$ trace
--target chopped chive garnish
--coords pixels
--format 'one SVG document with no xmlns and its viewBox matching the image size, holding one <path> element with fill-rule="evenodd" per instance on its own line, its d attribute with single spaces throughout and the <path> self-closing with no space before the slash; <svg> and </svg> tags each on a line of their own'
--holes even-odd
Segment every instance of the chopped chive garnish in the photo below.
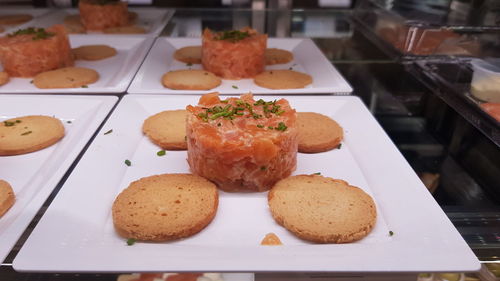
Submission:
<svg viewBox="0 0 500 281">
<path fill-rule="evenodd" d="M 259 127 L 257 128 L 264 128 L 264 125 L 259 124 L 255 126 Z"/>
<path fill-rule="evenodd" d="M 22 136 L 27 135 L 33 133 L 31 132 L 33 131 L 28 131 L 23 133 L 20 135 L 24 135 Z"/>
<path fill-rule="evenodd" d="M 19 120 L 14 121 L 17 123 L 21 123 L 23 121 Z"/>
<path fill-rule="evenodd" d="M 128 238 L 126 242 L 128 246 L 131 246 L 135 244 L 136 243 L 136 239 L 132 238 Z"/>
<path fill-rule="evenodd" d="M 161 150 L 157 152 L 157 156 L 162 156 L 166 155 L 166 151 L 165 150 Z"/>
<path fill-rule="evenodd" d="M 8 127 L 16 125 L 15 124 L 15 122 L 7 121 L 5 121 L 3 122 L 5 127 Z"/>
<path fill-rule="evenodd" d="M 81 88 L 88 88 L 88 85 L 82 85 Z"/>
<path fill-rule="evenodd" d="M 288 128 L 287 127 L 283 122 L 279 122 L 278 127 L 276 127 L 276 130 L 283 131 L 284 131 Z"/>
<path fill-rule="evenodd" d="M 313 175 L 321 175 L 321 172 L 315 172 L 317 173 L 313 173 Z"/>
<path fill-rule="evenodd" d="M 234 85 L 231 86 L 233 87 L 231 88 L 238 89 L 238 87 Z"/>
<path fill-rule="evenodd" d="M 113 129 L 111 129 L 106 132 L 103 134 L 105 135 L 109 134 L 113 132 Z"/>
<path fill-rule="evenodd" d="M 341 142 L 337 147 L 337 149 L 340 149 L 342 145 Z"/>
<path fill-rule="evenodd" d="M 191 63 L 187 63 L 186 66 L 190 67 L 190 66 L 194 65 Z"/>
<path fill-rule="evenodd" d="M 393 236 L 394 234 L 394 232 L 393 231 L 389 231 L 389 236 Z"/>
<path fill-rule="evenodd" d="M 131 166 L 131 161 L 127 159 L 127 160 L 124 161 L 124 162 L 127 166 Z"/>
</svg>

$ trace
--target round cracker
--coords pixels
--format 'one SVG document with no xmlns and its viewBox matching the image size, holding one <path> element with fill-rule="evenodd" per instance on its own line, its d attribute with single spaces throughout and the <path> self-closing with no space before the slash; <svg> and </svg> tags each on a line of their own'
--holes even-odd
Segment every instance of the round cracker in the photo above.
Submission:
<svg viewBox="0 0 500 281">
<path fill-rule="evenodd" d="M 64 18 L 64 25 L 67 30 L 68 33 L 74 33 L 78 34 L 86 32 L 85 28 L 81 22 L 80 16 L 81 15 L 78 14 L 74 15 L 69 15 Z"/>
<path fill-rule="evenodd" d="M 1 86 L 9 82 L 10 79 L 8 73 L 4 71 L 0 71 L 0 86 Z"/>
<path fill-rule="evenodd" d="M 87 68 L 79 67 L 68 67 L 40 73 L 35 76 L 32 83 L 37 87 L 43 89 L 56 88 L 71 88 L 82 87 L 96 82 L 99 78 L 99 74 L 95 70 Z"/>
<path fill-rule="evenodd" d="M 131 238 L 150 241 L 167 241 L 186 237 L 196 234 L 208 225 L 214 219 L 218 206 L 218 193 L 216 185 L 201 177 L 190 174 L 163 174 L 143 178 L 133 182 L 117 196 L 112 207 L 113 222 L 117 233 L 125 238 Z"/>
<path fill-rule="evenodd" d="M 186 126 L 187 110 L 168 110 L 156 114 L 149 117 L 144 121 L 142 129 L 144 134 L 155 144 L 166 150 L 187 150 L 186 133 Z"/>
<path fill-rule="evenodd" d="M 215 88 L 221 84 L 221 79 L 214 74 L 208 71 L 202 70 L 189 69 L 187 70 L 177 70 L 168 72 L 164 74 L 161 81 L 164 86 L 171 89 L 178 90 L 209 90 Z"/>
<path fill-rule="evenodd" d="M 293 59 L 293 55 L 294 54 L 289 51 L 281 49 L 273 48 L 267 48 L 265 51 L 265 57 L 266 65 L 282 64 L 291 62 Z"/>
<path fill-rule="evenodd" d="M 298 139 L 299 137 L 298 151 L 305 153 L 315 153 L 328 151 L 332 149 L 337 148 L 343 139 L 343 128 L 335 121 L 329 117 L 315 112 L 298 112 L 297 115 Z"/>
<path fill-rule="evenodd" d="M 137 13 L 132 11 L 128 11 L 128 20 L 129 24 L 133 24 L 137 21 L 138 17 L 138 14 Z"/>
<path fill-rule="evenodd" d="M 146 33 L 146 31 L 143 27 L 135 26 L 121 26 L 119 27 L 113 27 L 107 28 L 103 30 L 103 33 L 114 34 L 142 34 Z"/>
<path fill-rule="evenodd" d="M 33 16 L 29 14 L 16 14 L 12 15 L 0 15 L 0 25 L 15 25 L 25 23 L 33 19 Z"/>
<path fill-rule="evenodd" d="M 17 155 L 37 151 L 50 146 L 54 144 L 64 137 L 65 131 L 63 124 L 59 119 L 47 116 L 35 115 L 37 116 L 27 116 L 10 119 L 0 123 L 0 156 Z"/>
<path fill-rule="evenodd" d="M 254 83 L 261 87 L 272 89 L 292 89 L 303 88 L 308 85 L 312 83 L 312 77 L 307 74 L 291 70 L 269 70 L 263 72 L 259 74 L 254 77 Z"/>
<path fill-rule="evenodd" d="M 306 240 L 318 243 L 347 243 L 359 240 L 368 235 L 375 225 L 377 213 L 374 201 L 369 195 L 359 188 L 350 185 L 344 181 L 316 175 L 299 175 L 286 178 L 277 183 L 268 194 L 268 202 L 273 218 L 281 225 L 300 238 Z"/>
<path fill-rule="evenodd" d="M 175 59 L 185 63 L 197 64 L 201 64 L 201 50 L 202 46 L 187 46 L 176 50 L 174 54 Z"/>
<path fill-rule="evenodd" d="M 15 195 L 13 190 L 9 183 L 5 181 L 0 179 L 0 217 L 1 217 L 12 207 L 15 202 Z"/>
<path fill-rule="evenodd" d="M 105 59 L 116 55 L 117 51 L 116 49 L 107 45 L 85 45 L 77 48 L 71 49 L 74 55 L 76 60 L 86 60 L 93 61 Z"/>
</svg>

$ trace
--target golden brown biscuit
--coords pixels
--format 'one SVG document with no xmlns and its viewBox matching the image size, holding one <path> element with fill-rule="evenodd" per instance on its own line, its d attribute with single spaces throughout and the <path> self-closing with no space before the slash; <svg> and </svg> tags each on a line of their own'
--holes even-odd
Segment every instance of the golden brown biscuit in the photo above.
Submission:
<svg viewBox="0 0 500 281">
<path fill-rule="evenodd" d="M 15 202 L 15 195 L 13 190 L 9 183 L 5 181 L 0 179 L 0 217 L 1 217 L 12 207 Z"/>
<path fill-rule="evenodd" d="M 117 51 L 116 49 L 107 45 L 85 45 L 77 48 L 73 48 L 72 51 L 74 55 L 76 60 L 87 60 L 92 61 L 105 59 L 116 55 Z"/>
<path fill-rule="evenodd" d="M 358 187 L 350 186 L 347 182 L 317 175 L 299 175 L 286 178 L 277 183 L 268 194 L 268 202 L 273 218 L 281 225 L 300 238 L 317 243 L 347 243 L 359 240 L 368 235 L 375 225 L 377 214 L 375 204 L 371 197 Z"/>
<path fill-rule="evenodd" d="M 0 25 L 15 25 L 24 23 L 29 21 L 33 19 L 33 16 L 28 14 L 16 14 L 14 15 L 0 15 Z"/>
<path fill-rule="evenodd" d="M 218 206 L 218 193 L 216 185 L 201 177 L 190 174 L 163 174 L 143 178 L 133 182 L 117 196 L 113 204 L 112 213 L 114 225 L 117 233 L 125 238 L 152 241 L 167 241 L 186 237 L 196 234 L 204 228 L 214 219 Z"/>
<path fill-rule="evenodd" d="M 85 28 L 81 22 L 80 16 L 81 15 L 78 14 L 74 15 L 69 15 L 64 18 L 64 25 L 68 32 L 69 33 L 75 33 L 77 34 L 86 32 Z"/>
<path fill-rule="evenodd" d="M 149 117 L 144 121 L 142 129 L 144 134 L 155 144 L 166 150 L 187 150 L 186 133 L 186 126 L 187 110 L 168 110 L 156 114 Z"/>
<path fill-rule="evenodd" d="M 95 70 L 87 68 L 79 67 L 67 67 L 54 70 L 40 73 L 35 76 L 33 80 L 33 84 L 37 87 L 42 89 L 59 88 L 71 88 L 84 87 L 89 84 L 95 83 L 99 78 L 99 74 Z"/>
<path fill-rule="evenodd" d="M 131 24 L 137 23 L 136 22 L 138 18 L 138 14 L 136 12 L 128 11 L 128 23 Z"/>
<path fill-rule="evenodd" d="M 175 59 L 185 63 L 197 64 L 201 64 L 201 46 L 187 46 L 176 50 L 174 54 Z"/>
<path fill-rule="evenodd" d="M 1 86 L 9 82 L 10 79 L 8 73 L 4 71 L 0 71 L 0 86 Z"/>
<path fill-rule="evenodd" d="M 210 72 L 203 70 L 198 70 L 191 69 L 187 70 L 177 70 L 168 72 L 162 76 L 162 83 L 165 87 L 176 90 L 207 90 L 215 88 L 221 84 L 221 79 Z"/>
<path fill-rule="evenodd" d="M 281 49 L 273 48 L 266 48 L 264 56 L 265 54 L 266 65 L 282 64 L 290 62 L 293 60 L 293 55 L 294 54 L 289 51 Z"/>
<path fill-rule="evenodd" d="M 0 124 L 0 156 L 14 155 L 23 154 L 36 151 L 50 146 L 54 144 L 64 137 L 65 131 L 62 122 L 58 119 L 52 117 L 39 115 L 35 116 L 27 116 L 15 118 L 3 121 Z"/>
<path fill-rule="evenodd" d="M 324 152 L 338 147 L 343 139 L 343 129 L 338 123 L 329 117 L 315 112 L 298 112 L 297 115 L 298 134 L 299 138 L 298 151 L 305 153 L 313 153 Z"/>
<path fill-rule="evenodd" d="M 308 85 L 312 83 L 312 77 L 307 74 L 291 70 L 269 70 L 263 72 L 259 74 L 254 77 L 254 83 L 261 87 L 272 89 L 292 89 L 303 88 Z"/>
<path fill-rule="evenodd" d="M 104 33 L 115 34 L 142 34 L 146 33 L 146 31 L 143 27 L 135 26 L 121 26 L 119 27 L 115 27 L 107 28 L 103 30 Z"/>
</svg>

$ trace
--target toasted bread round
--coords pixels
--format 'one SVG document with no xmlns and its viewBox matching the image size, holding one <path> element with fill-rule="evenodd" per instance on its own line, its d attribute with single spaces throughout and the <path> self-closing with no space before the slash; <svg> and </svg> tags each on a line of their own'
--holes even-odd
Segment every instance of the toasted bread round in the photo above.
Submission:
<svg viewBox="0 0 500 281">
<path fill-rule="evenodd" d="M 86 32 L 85 28 L 81 22 L 80 16 L 81 15 L 78 14 L 74 15 L 69 15 L 64 18 L 64 25 L 68 33 L 75 34 L 85 33 Z"/>
<path fill-rule="evenodd" d="M 103 30 L 103 33 L 114 34 L 142 34 L 146 33 L 146 30 L 142 27 L 133 25 L 131 26 L 125 26 L 113 27 L 107 28 Z"/>
<path fill-rule="evenodd" d="M 214 219 L 218 206 L 218 193 L 216 185 L 201 177 L 190 174 L 163 174 L 143 178 L 133 182 L 117 196 L 112 207 L 112 213 L 115 229 L 121 237 L 149 241 L 169 241 L 194 235 L 203 229 Z"/>
<path fill-rule="evenodd" d="M 37 87 L 42 89 L 59 88 L 72 88 L 83 87 L 89 84 L 95 83 L 99 78 L 99 74 L 95 70 L 87 68 L 79 67 L 68 67 L 40 73 L 35 76 L 33 80 L 33 84 Z"/>
<path fill-rule="evenodd" d="M 272 89 L 292 89 L 303 88 L 308 85 L 312 83 L 312 77 L 307 74 L 291 70 L 269 70 L 263 72 L 259 74 L 254 77 L 254 83 L 261 87 Z"/>
<path fill-rule="evenodd" d="M 0 86 L 1 86 L 9 82 L 10 79 L 8 73 L 4 71 L 1 71 L 0 74 Z"/>
<path fill-rule="evenodd" d="M 176 50 L 174 54 L 175 59 L 185 63 L 200 64 L 201 64 L 201 46 L 187 46 Z"/>
<path fill-rule="evenodd" d="M 268 194 L 268 202 L 273 218 L 280 224 L 297 236 L 302 239 L 318 243 L 347 243 L 359 240 L 368 235 L 375 225 L 377 213 L 374 201 L 370 196 L 358 187 L 350 186 L 347 182 L 317 175 L 299 175 L 286 178 L 277 183 Z"/>
<path fill-rule="evenodd" d="M 144 121 L 142 129 L 144 134 L 155 144 L 166 150 L 187 150 L 186 133 L 186 126 L 187 110 L 168 110 L 156 114 L 149 117 Z"/>
<path fill-rule="evenodd" d="M 38 116 L 25 116 L 6 120 L 0 123 L 0 156 L 24 154 L 27 153 L 37 151 L 52 145 L 59 141 L 65 134 L 64 126 L 60 120 L 53 117 L 37 115 Z"/>
<path fill-rule="evenodd" d="M 267 48 L 265 51 L 265 55 L 266 65 L 282 64 L 290 62 L 293 60 L 293 55 L 294 54 L 289 51 L 281 49 L 273 48 Z"/>
<path fill-rule="evenodd" d="M 15 25 L 24 23 L 29 21 L 33 19 L 33 16 L 29 14 L 16 14 L 14 15 L 0 15 L 0 25 Z"/>
<path fill-rule="evenodd" d="M 74 55 L 76 60 L 85 60 L 92 61 L 105 59 L 116 55 L 117 51 L 116 49 L 107 45 L 85 45 L 77 48 L 73 48 L 72 51 Z"/>
<path fill-rule="evenodd" d="M 0 217 L 1 217 L 12 207 L 15 202 L 15 195 L 13 190 L 9 183 L 5 181 L 0 179 Z"/>
<path fill-rule="evenodd" d="M 168 72 L 162 76 L 162 83 L 165 87 L 176 90 L 209 90 L 215 88 L 221 84 L 221 79 L 212 73 L 204 70 L 187 69 L 189 70 L 177 70 Z"/>
<path fill-rule="evenodd" d="M 299 132 L 298 134 L 299 138 L 298 151 L 305 153 L 313 153 L 324 152 L 338 147 L 343 139 L 343 129 L 338 123 L 329 117 L 315 112 L 297 112 L 297 121 Z"/>
</svg>

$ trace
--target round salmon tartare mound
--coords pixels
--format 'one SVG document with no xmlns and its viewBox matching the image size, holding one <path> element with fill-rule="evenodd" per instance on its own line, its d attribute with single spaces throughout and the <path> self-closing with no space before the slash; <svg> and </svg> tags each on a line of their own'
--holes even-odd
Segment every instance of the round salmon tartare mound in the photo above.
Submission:
<svg viewBox="0 0 500 281">
<path fill-rule="evenodd" d="M 267 191 L 279 180 L 289 176 L 296 168 L 298 144 L 298 130 L 296 124 L 296 111 L 291 107 L 286 99 L 282 99 L 271 101 L 255 100 L 252 94 L 246 94 L 236 98 L 232 97 L 222 101 L 216 93 L 209 93 L 201 97 L 198 105 L 187 105 L 188 114 L 186 128 L 188 155 L 188 162 L 193 173 L 197 174 L 210 180 L 217 184 L 219 188 L 225 191 Z"/>
<path fill-rule="evenodd" d="M 204 69 L 209 71 L 224 79 L 235 79 L 251 78 L 264 71 L 265 63 L 265 52 L 267 45 L 267 34 L 261 34 L 254 30 L 249 28 L 243 28 L 245 29 L 220 32 L 213 32 L 208 29 L 204 30 L 202 38 L 202 64 Z"/>
</svg>

